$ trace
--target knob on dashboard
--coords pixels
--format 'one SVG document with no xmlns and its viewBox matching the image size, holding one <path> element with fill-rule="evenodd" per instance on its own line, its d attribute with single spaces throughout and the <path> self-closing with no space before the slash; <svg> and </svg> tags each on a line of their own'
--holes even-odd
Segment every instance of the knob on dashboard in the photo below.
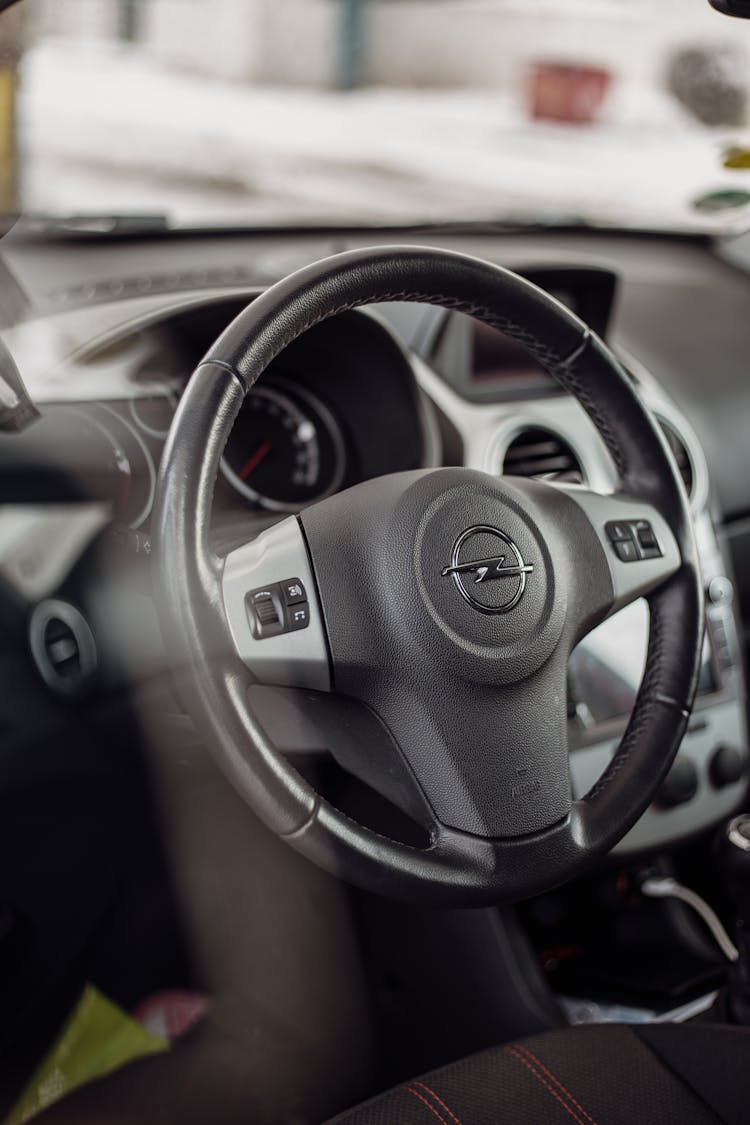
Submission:
<svg viewBox="0 0 750 1125">
<path fill-rule="evenodd" d="M 730 967 L 727 983 L 727 1009 L 730 1020 L 741 1025 L 750 1026 L 750 814 L 741 814 L 728 822 L 719 832 L 716 839 L 715 852 L 719 874 L 735 909 L 735 940 L 737 951 L 737 958 Z"/>
<path fill-rule="evenodd" d="M 735 907 L 738 921 L 746 930 L 750 919 L 750 814 L 745 813 L 734 817 L 719 831 L 716 841 L 716 855 L 722 879 Z"/>
<path fill-rule="evenodd" d="M 674 764 L 662 783 L 657 795 L 656 801 L 659 806 L 666 809 L 673 808 L 686 803 L 693 799 L 697 792 L 699 779 L 696 767 L 691 758 L 681 757 Z"/>
<path fill-rule="evenodd" d="M 709 764 L 709 776 L 712 784 L 716 789 L 721 789 L 740 781 L 746 771 L 745 762 L 741 753 L 736 747 L 728 745 L 721 745 L 714 751 Z"/>
<path fill-rule="evenodd" d="M 706 590 L 706 598 L 711 605 L 731 605 L 734 595 L 734 589 L 731 581 L 726 576 L 716 576 L 707 583 Z"/>
</svg>

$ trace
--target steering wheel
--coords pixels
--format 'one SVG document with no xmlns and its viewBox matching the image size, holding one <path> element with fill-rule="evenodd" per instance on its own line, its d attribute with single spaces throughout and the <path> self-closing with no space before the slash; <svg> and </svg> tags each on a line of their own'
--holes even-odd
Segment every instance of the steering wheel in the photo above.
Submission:
<svg viewBox="0 0 750 1125">
<path fill-rule="evenodd" d="M 661 432 L 631 381 L 606 346 L 567 308 L 512 272 L 468 256 L 436 249 L 397 246 L 345 252 L 300 270 L 253 300 L 216 341 L 191 377 L 173 422 L 160 471 L 152 528 L 156 603 L 171 661 L 181 668 L 180 697 L 218 762 L 254 812 L 290 845 L 336 875 L 377 892 L 414 901 L 466 905 L 523 898 L 581 874 L 623 837 L 649 804 L 679 747 L 694 698 L 703 632 L 702 590 L 687 498 Z M 312 326 L 345 310 L 385 301 L 426 302 L 472 315 L 522 343 L 582 406 L 600 433 L 620 476 L 613 495 L 456 468 L 402 472 L 361 483 L 287 518 L 221 558 L 212 551 L 209 536 L 213 491 L 224 446 L 247 392 L 281 351 Z M 626 731 L 604 774 L 581 800 L 572 799 L 567 740 L 566 671 L 571 650 L 582 637 L 610 614 L 643 595 L 649 599 L 650 629 L 646 669 Z M 273 744 L 250 703 L 253 682 L 293 685 L 332 734 L 348 732 L 345 766 L 424 825 L 429 838 L 423 848 L 378 834 L 322 798 Z"/>
</svg>

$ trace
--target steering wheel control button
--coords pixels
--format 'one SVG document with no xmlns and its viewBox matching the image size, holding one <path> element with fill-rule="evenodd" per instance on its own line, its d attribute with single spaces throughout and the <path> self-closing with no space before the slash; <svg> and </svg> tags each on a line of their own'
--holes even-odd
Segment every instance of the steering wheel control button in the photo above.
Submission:
<svg viewBox="0 0 750 1125">
<path fill-rule="evenodd" d="M 619 559 L 624 562 L 632 562 L 640 560 L 662 557 L 663 553 L 660 547 L 651 523 L 645 519 L 630 521 L 610 521 L 605 526 L 605 531 Z"/>
<path fill-rule="evenodd" d="M 255 601 L 254 605 L 256 617 L 261 627 L 269 627 L 280 624 L 277 610 L 271 598 L 263 598 Z"/>
<path fill-rule="evenodd" d="M 485 614 L 499 614 L 508 612 L 516 606 L 525 592 L 527 577 L 533 574 L 534 565 L 525 560 L 516 544 L 503 532 L 491 526 L 479 525 L 465 530 L 456 540 L 453 547 L 450 565 L 443 567 L 441 574 L 444 578 L 450 577 L 461 595 L 472 607 Z"/>
<path fill-rule="evenodd" d="M 606 526 L 606 530 L 608 537 L 612 542 L 623 541 L 632 539 L 632 532 L 630 526 L 627 522 L 619 521 L 611 521 Z"/>
<path fill-rule="evenodd" d="M 310 610 L 307 601 L 290 606 L 287 610 L 288 628 L 292 631 L 306 629 L 310 623 Z"/>
<path fill-rule="evenodd" d="M 310 609 L 307 599 L 304 585 L 297 577 L 251 591 L 248 597 L 248 611 L 253 635 L 259 640 L 307 628 L 310 623 Z"/>
<path fill-rule="evenodd" d="M 618 540 L 613 543 L 614 548 L 618 558 L 623 562 L 630 562 L 637 561 L 639 557 L 638 550 L 635 543 L 631 538 L 626 540 Z"/>
<path fill-rule="evenodd" d="M 253 634 L 256 638 L 261 639 L 278 635 L 284 631 L 284 608 L 278 584 L 253 590 L 247 597 L 248 613 Z"/>
<path fill-rule="evenodd" d="M 651 524 L 645 520 L 641 520 L 634 524 L 639 545 L 643 549 L 651 549 L 658 546 Z"/>
<path fill-rule="evenodd" d="M 653 558 L 662 556 L 662 552 L 660 548 L 651 524 L 646 520 L 638 520 L 634 525 L 636 535 L 636 539 L 639 549 L 641 558 Z"/>
<path fill-rule="evenodd" d="M 281 583 L 285 604 L 289 606 L 308 601 L 304 585 L 299 578 L 291 578 Z"/>
</svg>

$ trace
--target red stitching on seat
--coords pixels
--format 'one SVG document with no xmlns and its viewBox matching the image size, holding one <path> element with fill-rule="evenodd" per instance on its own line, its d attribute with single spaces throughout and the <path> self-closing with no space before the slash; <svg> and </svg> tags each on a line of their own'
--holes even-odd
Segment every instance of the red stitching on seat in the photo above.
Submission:
<svg viewBox="0 0 750 1125">
<path fill-rule="evenodd" d="M 441 1123 L 441 1125 L 449 1125 L 446 1121 L 430 1102 L 417 1090 L 410 1086 L 403 1087 L 405 1091 L 410 1093 L 420 1100 L 428 1109 Z"/>
<path fill-rule="evenodd" d="M 506 1047 L 502 1049 L 509 1053 L 527 1068 L 534 1076 L 547 1090 L 551 1095 L 579 1125 L 586 1125 L 583 1121 L 571 1107 L 557 1092 L 554 1088 L 517 1049 L 513 1047 Z"/>
<path fill-rule="evenodd" d="M 517 1050 L 530 1057 L 558 1088 L 563 1091 L 570 1101 L 592 1125 L 597 1125 L 595 1120 L 580 1104 L 560 1079 L 528 1048 L 521 1044 L 515 1044 Z"/>
<path fill-rule="evenodd" d="M 462 1125 L 462 1123 L 449 1107 L 437 1094 L 434 1090 L 422 1081 L 418 1080 L 413 1083 L 414 1086 L 419 1086 L 427 1092 L 447 1113 L 454 1122 L 458 1125 Z"/>
</svg>

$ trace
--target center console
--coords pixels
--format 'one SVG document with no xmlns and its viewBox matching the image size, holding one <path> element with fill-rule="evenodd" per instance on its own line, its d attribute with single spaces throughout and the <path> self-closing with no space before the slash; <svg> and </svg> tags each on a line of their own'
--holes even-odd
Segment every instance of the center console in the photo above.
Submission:
<svg viewBox="0 0 750 1125">
<path fill-rule="evenodd" d="M 653 804 L 615 849 L 621 855 L 666 844 L 712 827 L 737 809 L 746 791 L 748 775 L 748 745 L 740 648 L 733 608 L 733 590 L 707 513 L 696 521 L 706 593 L 707 627 L 696 703 L 682 747 Z M 624 731 L 644 669 L 648 631 L 648 606 L 638 601 L 597 627 L 574 651 L 569 668 L 569 731 L 574 797 L 582 796 L 604 771 Z"/>
</svg>

